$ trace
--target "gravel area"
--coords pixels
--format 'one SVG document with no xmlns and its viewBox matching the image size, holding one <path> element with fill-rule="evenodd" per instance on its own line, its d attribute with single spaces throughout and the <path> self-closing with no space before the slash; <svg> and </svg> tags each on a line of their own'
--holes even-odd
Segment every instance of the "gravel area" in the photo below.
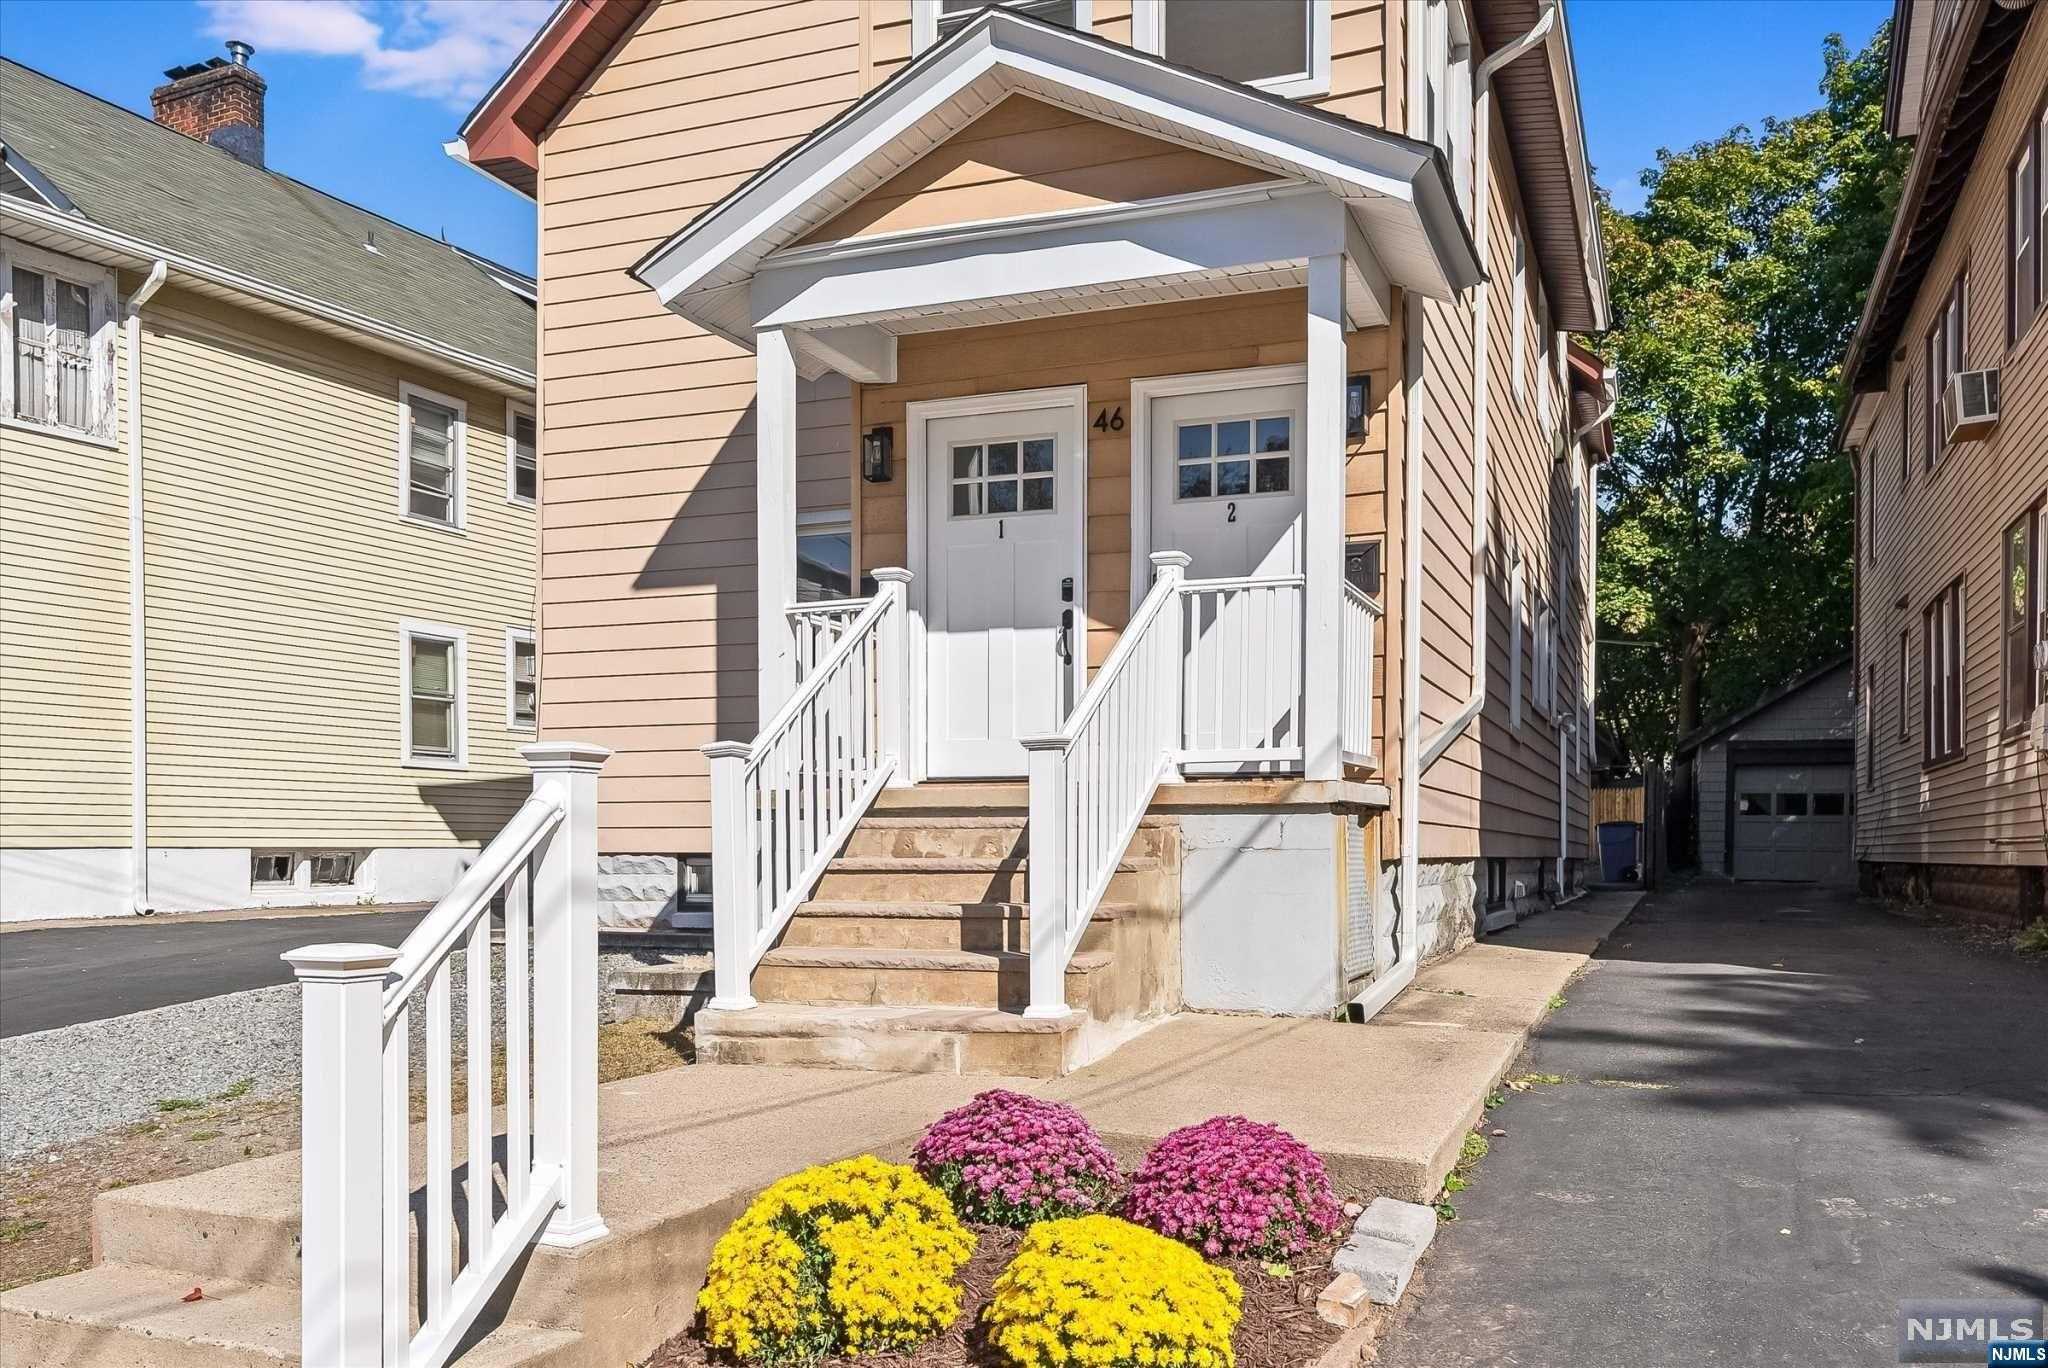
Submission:
<svg viewBox="0 0 2048 1368">
<path fill-rule="evenodd" d="M 0 1039 L 0 1159 L 17 1158 L 43 1148 L 156 1117 L 162 1098 L 208 1098 L 246 1080 L 252 1097 L 271 1097 L 298 1089 L 301 1055 L 299 986 L 292 984 L 208 998 L 103 1020 Z M 456 1058 L 465 1055 L 465 954 L 451 956 L 451 1017 Z M 423 1057 L 425 990 L 414 996 L 410 1024 L 415 1071 Z M 494 1020 L 503 1022 L 503 961 L 496 961 L 493 978 Z"/>
</svg>

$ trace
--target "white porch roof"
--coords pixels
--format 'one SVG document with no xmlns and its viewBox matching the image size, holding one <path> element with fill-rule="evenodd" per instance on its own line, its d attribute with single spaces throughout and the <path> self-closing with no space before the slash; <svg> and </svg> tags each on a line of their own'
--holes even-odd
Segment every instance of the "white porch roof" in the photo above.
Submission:
<svg viewBox="0 0 2048 1368">
<path fill-rule="evenodd" d="M 1433 147 L 1006 10 L 988 10 L 801 142 L 645 257 L 631 271 L 671 309 L 750 350 L 761 328 L 793 328 L 825 345 L 801 347 L 803 370 L 860 369 L 859 359 L 874 341 L 901 333 L 1060 313 L 1188 297 L 1300 286 L 1310 257 L 1337 252 L 1347 258 L 1347 300 L 1354 324 L 1383 323 L 1387 285 L 1446 299 L 1479 279 L 1479 265 L 1444 167 Z M 1232 190 L 792 248 L 801 239 L 1011 95 L 1022 95 L 1283 177 Z M 913 270 L 922 289 L 902 290 Z"/>
</svg>

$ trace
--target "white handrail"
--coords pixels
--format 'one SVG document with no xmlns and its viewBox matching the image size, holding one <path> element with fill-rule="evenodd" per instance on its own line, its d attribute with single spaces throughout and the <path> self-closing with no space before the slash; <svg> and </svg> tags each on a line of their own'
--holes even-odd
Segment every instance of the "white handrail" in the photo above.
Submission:
<svg viewBox="0 0 2048 1368">
<path fill-rule="evenodd" d="M 1374 749 L 1373 707 L 1378 624 L 1384 614 L 1380 603 L 1347 581 L 1344 585 L 1340 624 L 1340 660 L 1342 672 L 1342 747 L 1345 763 L 1376 768 L 1378 764 Z"/>
<path fill-rule="evenodd" d="M 704 747 L 712 778 L 714 979 L 713 1008 L 742 1011 L 755 1005 L 748 986 L 752 972 L 884 785 L 904 767 L 907 571 L 887 567 L 873 572 L 879 586 L 753 742 L 714 742 Z"/>
<path fill-rule="evenodd" d="M 1030 996 L 1027 1017 L 1066 1016 L 1065 973 L 1075 951 L 1162 779 L 1174 770 L 1181 740 L 1180 684 L 1185 618 L 1180 605 L 1182 578 L 1190 557 L 1181 552 L 1155 552 L 1153 586 L 1059 733 L 1024 739 L 1029 765 Z"/>
<path fill-rule="evenodd" d="M 1181 679 L 1183 728 L 1182 765 L 1220 764 L 1235 772 L 1246 766 L 1298 768 L 1304 757 L 1303 718 L 1306 576 L 1294 573 L 1183 581 L 1181 591 L 1187 623 L 1185 661 Z"/>
<path fill-rule="evenodd" d="M 795 644 L 795 664 L 799 683 L 810 675 L 823 657 L 843 638 L 855 620 L 874 600 L 869 597 L 806 602 L 789 605 L 786 610 Z"/>
<path fill-rule="evenodd" d="M 596 778 L 609 750 L 579 743 L 540 743 L 521 748 L 534 774 L 534 793 L 397 950 L 375 945 L 319 945 L 287 953 L 302 986 L 302 1362 L 441 1368 L 536 1240 L 555 1246 L 579 1245 L 607 1233 L 596 1209 Z M 424 988 L 424 1216 L 413 1226 L 411 1086 L 413 999 Z M 452 961 L 464 952 L 466 1089 L 464 1165 L 454 1163 Z M 506 1100 L 503 1213 L 498 1215 L 492 1075 L 502 1042 Z M 494 1031 L 492 905 L 503 897 L 504 1026 Z M 458 1176 L 466 1182 L 463 1239 L 455 1230 Z M 415 1308 L 411 1272 L 416 1237 L 422 1292 Z"/>
</svg>

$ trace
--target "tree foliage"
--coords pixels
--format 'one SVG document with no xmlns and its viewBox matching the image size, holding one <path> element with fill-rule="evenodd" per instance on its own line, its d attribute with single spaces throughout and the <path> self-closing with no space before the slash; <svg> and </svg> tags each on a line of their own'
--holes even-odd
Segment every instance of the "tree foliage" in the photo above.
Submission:
<svg viewBox="0 0 2048 1368">
<path fill-rule="evenodd" d="M 1603 645 L 1600 652 L 1599 712 L 1636 762 L 1658 763 L 1685 732 L 1846 649 L 1850 633 L 1854 508 L 1850 470 L 1832 441 L 1843 392 L 1840 364 L 1896 207 L 1906 152 L 1881 131 L 1888 34 L 1882 29 L 1863 52 L 1850 53 L 1838 36 L 1826 40 L 1822 106 L 1797 118 L 1765 120 L 1759 133 L 1742 126 L 1681 152 L 1659 151 L 1642 210 L 1622 215 L 1603 203 L 1615 329 L 1594 344 L 1617 368 L 1616 454 L 1603 473 L 1598 615 Z"/>
</svg>

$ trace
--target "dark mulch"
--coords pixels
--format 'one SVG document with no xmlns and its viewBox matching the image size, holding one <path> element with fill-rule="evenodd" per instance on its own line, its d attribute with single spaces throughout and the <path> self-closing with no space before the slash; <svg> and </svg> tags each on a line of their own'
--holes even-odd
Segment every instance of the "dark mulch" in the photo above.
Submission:
<svg viewBox="0 0 2048 1368">
<path fill-rule="evenodd" d="M 1317 1317 L 1314 1303 L 1330 1277 L 1330 1259 L 1342 1241 L 1340 1234 L 1288 1262 L 1288 1276 L 1274 1276 L 1260 1260 L 1228 1259 L 1216 1261 L 1236 1275 L 1242 1290 L 1242 1318 L 1234 1338 L 1239 1368 L 1299 1368 L 1312 1363 L 1344 1332 Z M 964 1290 L 963 1313 L 947 1332 L 911 1352 L 821 1360 L 816 1368 L 1007 1368 L 1008 1361 L 987 1344 L 979 1319 L 998 1275 L 1008 1265 L 1022 1236 L 1020 1231 L 976 1224 L 977 1249 L 959 1276 Z M 641 1368 L 730 1368 L 731 1360 L 707 1350 L 694 1332 L 684 1332 L 662 1344 Z"/>
</svg>

